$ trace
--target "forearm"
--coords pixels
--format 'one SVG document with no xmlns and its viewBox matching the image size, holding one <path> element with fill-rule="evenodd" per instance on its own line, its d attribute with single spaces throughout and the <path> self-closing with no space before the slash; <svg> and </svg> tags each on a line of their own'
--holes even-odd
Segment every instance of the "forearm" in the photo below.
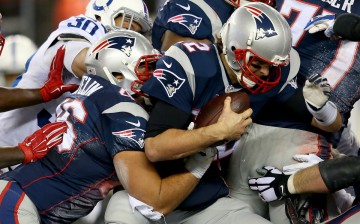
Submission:
<svg viewBox="0 0 360 224">
<path fill-rule="evenodd" d="M 318 164 L 312 166 L 305 169 L 301 170 L 294 174 L 293 175 L 293 185 L 296 192 L 297 193 L 324 193 L 329 192 L 322 178 L 320 173 Z M 289 186 L 289 181 L 288 183 L 288 188 Z"/>
<path fill-rule="evenodd" d="M 3 168 L 21 163 L 24 159 L 24 154 L 20 149 L 19 147 L 0 147 L 0 168 Z"/>
<path fill-rule="evenodd" d="M 316 127 L 324 131 L 329 132 L 335 132 L 340 130 L 342 126 L 342 119 L 340 114 L 337 110 L 337 113 L 335 121 L 331 123 L 332 124 L 326 126 L 319 124 L 319 123 L 314 117 L 312 120 L 312 126 Z"/>
<path fill-rule="evenodd" d="M 199 181 L 200 180 L 186 170 L 180 173 L 174 174 L 163 179 L 160 177 L 152 163 L 147 160 L 146 155 L 142 152 L 130 152 L 122 152 L 117 154 L 114 158 L 114 162 L 117 174 L 123 187 L 128 191 L 129 195 L 146 204 L 153 207 L 155 211 L 167 214 L 176 208 L 192 191 Z"/>
<path fill-rule="evenodd" d="M 186 157 L 199 151 L 204 149 L 213 144 L 224 139 L 221 133 L 216 131 L 216 124 L 193 130 L 169 129 L 155 137 L 147 138 L 145 141 L 145 151 L 148 158 L 153 162 L 159 161 L 172 160 Z"/>
<path fill-rule="evenodd" d="M 302 170 L 294 174 L 293 180 L 294 186 L 296 193 L 307 193 L 312 192 L 317 193 L 330 192 L 334 192 L 352 185 L 360 183 L 360 159 L 357 157 L 350 156 L 352 157 L 342 157 L 321 162 L 318 164 Z"/>
<path fill-rule="evenodd" d="M 71 67 L 72 70 L 77 77 L 80 78 L 85 74 L 87 73 L 85 62 L 86 55 L 88 48 L 84 48 L 78 53 L 74 59 L 72 64 Z"/>
<path fill-rule="evenodd" d="M 0 88 L 0 112 L 3 112 L 9 110 L 33 105 L 38 104 L 43 102 L 42 96 L 41 95 L 39 89 L 31 89 L 9 88 Z"/>
<path fill-rule="evenodd" d="M 193 190 L 199 181 L 196 177 L 189 172 L 184 170 L 184 173 L 175 174 L 161 180 L 161 178 L 157 188 L 153 189 L 154 194 L 150 197 L 145 197 L 144 200 L 145 204 L 148 199 L 148 204 L 154 207 L 154 210 L 158 211 L 165 215 L 166 215 L 173 211 Z"/>
</svg>

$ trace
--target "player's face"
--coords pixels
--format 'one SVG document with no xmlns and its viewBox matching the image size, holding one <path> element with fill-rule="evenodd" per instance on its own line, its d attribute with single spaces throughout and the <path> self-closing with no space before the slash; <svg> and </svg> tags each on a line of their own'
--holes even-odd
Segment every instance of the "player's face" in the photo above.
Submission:
<svg viewBox="0 0 360 224">
<path fill-rule="evenodd" d="M 124 75 L 120 73 L 114 72 L 113 75 L 118 81 L 122 81 L 124 79 Z"/>
<path fill-rule="evenodd" d="M 152 55 L 145 55 L 139 58 L 138 62 L 137 63 L 134 68 L 136 70 L 134 70 L 137 76 L 141 81 L 145 81 L 149 79 L 153 72 L 156 68 L 156 63 L 161 56 L 160 54 L 154 54 Z"/>
<path fill-rule="evenodd" d="M 124 18 L 122 15 L 119 16 L 115 18 L 115 23 L 117 27 L 123 27 L 123 28 L 132 30 L 136 32 L 141 32 L 142 28 L 137 22 L 133 21 L 131 22 L 131 26 L 130 24 L 131 18 L 127 17 Z"/>
<path fill-rule="evenodd" d="M 140 64 L 137 68 L 136 71 L 141 74 L 142 73 L 149 72 L 147 73 L 151 73 L 155 70 L 154 66 L 155 68 L 155 64 L 151 63 L 147 64 L 148 65 L 144 64 Z"/>
<path fill-rule="evenodd" d="M 250 71 L 254 74 L 263 79 L 265 79 L 269 76 L 271 64 L 268 63 L 259 59 L 250 60 L 250 61 L 248 65 Z"/>
</svg>

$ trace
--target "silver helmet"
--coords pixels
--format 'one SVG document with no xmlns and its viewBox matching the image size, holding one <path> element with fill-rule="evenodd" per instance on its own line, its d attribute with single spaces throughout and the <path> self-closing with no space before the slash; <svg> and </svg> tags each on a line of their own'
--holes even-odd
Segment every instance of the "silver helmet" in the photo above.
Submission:
<svg viewBox="0 0 360 224">
<path fill-rule="evenodd" d="M 151 66 L 155 66 L 156 61 L 159 59 L 160 55 L 158 51 L 154 49 L 149 41 L 142 35 L 136 32 L 129 30 L 122 30 L 120 31 L 113 31 L 106 34 L 91 46 L 88 50 L 85 62 L 88 73 L 100 76 L 111 82 L 112 84 L 117 85 L 127 90 L 131 94 L 138 93 L 142 83 L 148 79 L 152 74 L 152 70 Z M 122 79 L 120 80 L 113 75 L 121 73 Z"/>
<path fill-rule="evenodd" d="M 223 50 L 227 63 L 236 75 L 239 82 L 243 87 L 248 89 L 251 93 L 262 93 L 268 91 L 274 87 L 279 83 L 281 76 L 281 67 L 286 66 L 289 62 L 289 56 L 292 41 L 290 28 L 288 24 L 281 14 L 271 7 L 263 3 L 257 2 L 255 3 L 249 3 L 235 10 L 229 19 L 224 25 L 220 33 L 223 45 Z M 266 80 L 259 77 L 249 70 L 249 66 L 256 58 L 271 64 L 270 74 Z"/>
<path fill-rule="evenodd" d="M 129 30 L 133 21 L 137 22 L 142 27 L 142 33 L 149 33 L 152 27 L 152 22 L 149 16 L 148 8 L 145 3 L 141 0 L 92 0 L 87 4 L 85 15 L 94 19 L 100 18 L 102 24 L 109 30 L 114 30 L 123 28 L 123 24 L 125 19 L 129 19 L 129 26 L 128 28 Z M 116 26 L 115 20 L 118 16 L 122 16 L 122 21 L 120 26 Z"/>
</svg>

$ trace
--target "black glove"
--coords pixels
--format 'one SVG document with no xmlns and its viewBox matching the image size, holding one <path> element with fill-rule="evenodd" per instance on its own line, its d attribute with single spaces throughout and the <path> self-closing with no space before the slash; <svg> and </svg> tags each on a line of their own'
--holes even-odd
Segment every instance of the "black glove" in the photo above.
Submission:
<svg viewBox="0 0 360 224">
<path fill-rule="evenodd" d="M 288 192 L 287 182 L 290 175 L 286 175 L 276 168 L 271 166 L 265 166 L 260 169 L 257 169 L 257 172 L 264 176 L 257 178 L 249 178 L 248 182 L 250 189 L 254 191 L 258 191 L 259 195 L 263 201 L 269 202 L 282 199 L 290 195 L 289 190 Z"/>
</svg>

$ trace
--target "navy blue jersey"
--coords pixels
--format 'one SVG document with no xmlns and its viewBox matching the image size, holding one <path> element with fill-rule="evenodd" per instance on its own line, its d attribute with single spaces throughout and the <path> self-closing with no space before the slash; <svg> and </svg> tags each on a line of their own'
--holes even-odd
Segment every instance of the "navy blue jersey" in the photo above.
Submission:
<svg viewBox="0 0 360 224">
<path fill-rule="evenodd" d="M 148 115 L 124 90 L 100 77 L 92 75 L 83 76 L 79 89 L 57 107 L 57 121 L 66 121 L 68 128 L 61 145 L 57 146 L 49 152 L 47 156 L 33 163 L 23 165 L 3 175 L 0 179 L 13 180 L 19 184 L 36 206 L 44 223 L 69 223 L 89 213 L 98 201 L 102 200 L 117 180 L 113 162 L 114 155 L 125 150 L 143 150 L 144 143 L 143 139 Z"/>
<path fill-rule="evenodd" d="M 142 87 L 142 91 L 153 97 L 163 101 L 189 114 L 196 116 L 199 110 L 211 99 L 216 96 L 227 92 L 240 91 L 244 91 L 238 83 L 232 85 L 231 81 L 226 72 L 215 45 L 211 45 L 197 42 L 180 42 L 170 47 L 166 52 L 164 56 L 158 61 L 153 75 Z M 221 174 L 212 167 L 190 195 L 179 207 L 184 210 L 198 208 L 202 205 L 207 205 L 218 198 L 227 194 L 228 190 L 223 180 L 218 176 Z M 278 97 L 281 89 L 286 90 L 285 85 L 289 75 L 289 67 L 284 67 L 281 79 L 279 86 L 266 93 L 250 95 L 252 101 L 251 106 L 254 112 L 254 116 L 259 112 L 261 108 L 268 100 Z"/>
<path fill-rule="evenodd" d="M 337 0 L 333 1 L 317 0 L 276 0 L 277 8 L 287 20 L 291 27 L 293 36 L 293 45 L 300 54 L 301 60 L 300 75 L 307 77 L 313 74 L 317 73 L 327 78 L 332 87 L 334 92 L 330 99 L 337 105 L 341 112 L 348 112 L 352 109 L 352 105 L 360 98 L 360 56 L 358 53 L 360 43 L 342 40 L 338 41 L 331 41 L 321 32 L 313 34 L 309 34 L 304 28 L 308 21 L 313 17 L 318 15 L 329 14 L 354 13 L 360 15 L 360 1 L 352 0 Z"/>
<path fill-rule="evenodd" d="M 227 92 L 231 92 L 238 91 L 242 89 L 238 83 L 232 84 L 220 59 L 219 53 L 214 45 L 196 42 L 179 42 L 171 47 L 157 63 L 153 76 L 143 85 L 142 90 L 151 96 L 166 102 L 188 113 L 199 111 L 208 101 L 217 95 Z M 256 115 L 266 101 L 276 97 L 287 81 L 289 73 L 289 66 L 282 68 L 282 77 L 279 85 L 267 93 L 251 95 L 251 106 L 254 112 L 253 115 Z"/>
<path fill-rule="evenodd" d="M 159 10 L 153 25 L 152 34 L 152 40 L 154 48 L 160 50 L 162 43 L 161 39 L 165 31 L 169 30 L 181 36 L 190 37 L 197 39 L 208 39 L 214 42 L 216 39 L 216 35 L 234 10 L 234 7 L 222 0 L 215 1 L 213 0 L 168 0 Z"/>
</svg>

